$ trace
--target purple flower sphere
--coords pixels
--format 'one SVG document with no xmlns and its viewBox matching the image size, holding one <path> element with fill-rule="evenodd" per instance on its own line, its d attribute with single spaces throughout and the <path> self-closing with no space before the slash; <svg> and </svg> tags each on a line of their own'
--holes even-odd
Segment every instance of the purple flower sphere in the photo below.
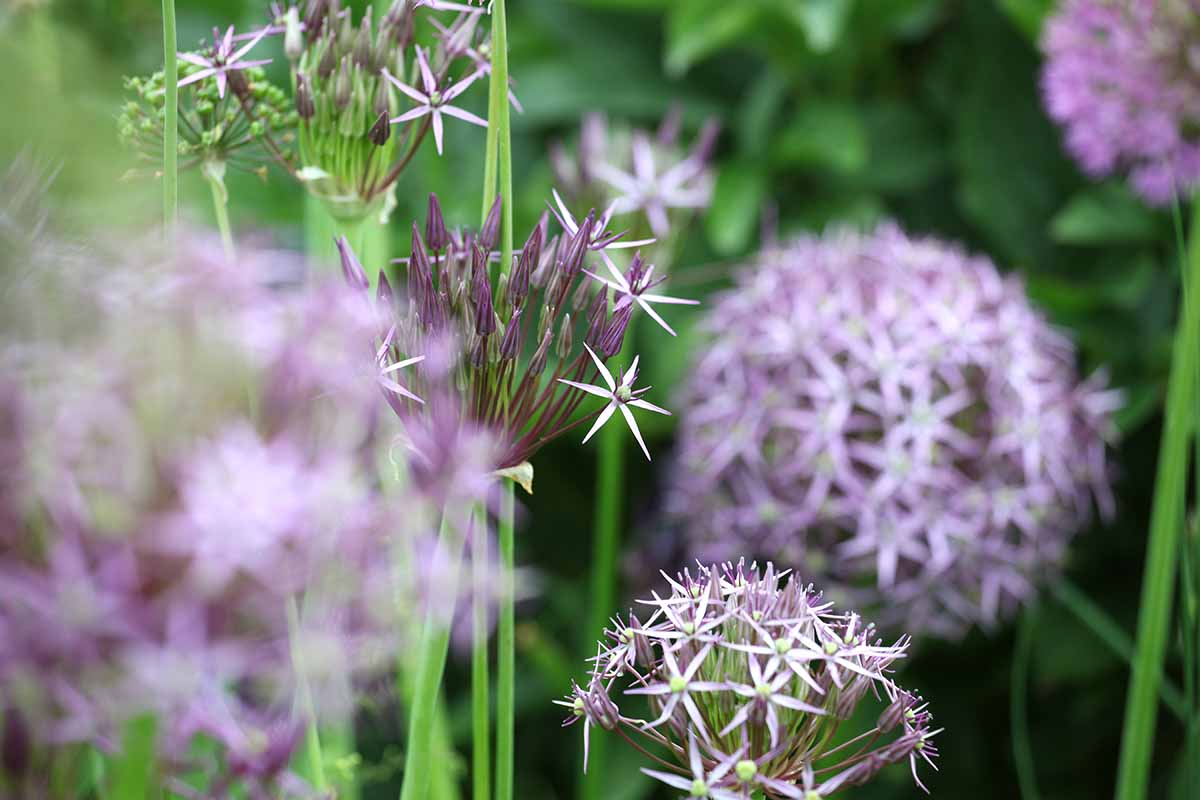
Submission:
<svg viewBox="0 0 1200 800">
<path fill-rule="evenodd" d="M 1093 494 L 1107 513 L 1113 504 L 1107 480 L 1104 439 L 1112 434 L 1109 413 L 1120 403 L 1117 393 L 1103 391 L 1104 375 L 1078 383 L 1073 346 L 1028 303 L 1019 280 L 1002 277 L 991 262 L 936 240 L 912 238 L 890 224 L 868 235 L 844 231 L 806 238 L 764 254 L 715 305 L 703 325 L 712 339 L 691 374 L 667 510 L 683 523 L 688 546 L 697 557 L 714 561 L 742 551 L 798 565 L 821 584 L 889 626 L 953 637 L 975 623 L 991 625 L 1032 595 L 1039 575 L 1061 564 L 1068 541 L 1089 515 Z"/>
<path fill-rule="evenodd" d="M 1139 194 L 1156 205 L 1163 205 L 1200 183 L 1200 4 L 1197 0 L 1067 0 L 1045 26 L 1043 45 L 1047 58 L 1042 81 L 1046 106 L 1051 116 L 1065 128 L 1067 146 L 1086 172 L 1095 177 L 1125 172 Z"/>
</svg>

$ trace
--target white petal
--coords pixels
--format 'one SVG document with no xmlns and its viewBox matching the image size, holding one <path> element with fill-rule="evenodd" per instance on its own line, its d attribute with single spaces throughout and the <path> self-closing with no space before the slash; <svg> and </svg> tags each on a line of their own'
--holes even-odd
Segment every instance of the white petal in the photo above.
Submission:
<svg viewBox="0 0 1200 800">
<path fill-rule="evenodd" d="M 616 402 L 612 402 L 603 409 L 590 430 L 582 442 L 587 443 L 592 437 L 612 416 L 618 405 Z"/>
<path fill-rule="evenodd" d="M 614 392 L 616 391 L 616 384 L 611 373 L 590 347 L 585 342 L 584 347 L 591 357 L 607 386 Z"/>
<path fill-rule="evenodd" d="M 613 392 L 594 385 L 580 383 L 566 379 L 558 379 L 558 381 L 590 394 L 604 398 L 609 400 L 613 400 Z"/>
<path fill-rule="evenodd" d="M 626 405 L 621 404 L 620 409 L 627 423 L 640 446 L 648 461 L 652 460 L 632 413 Z"/>
</svg>

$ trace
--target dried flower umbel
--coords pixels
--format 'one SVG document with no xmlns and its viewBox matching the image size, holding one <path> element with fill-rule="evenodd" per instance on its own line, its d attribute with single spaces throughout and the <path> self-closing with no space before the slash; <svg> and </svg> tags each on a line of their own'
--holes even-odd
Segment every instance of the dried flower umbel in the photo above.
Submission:
<svg viewBox="0 0 1200 800">
<path fill-rule="evenodd" d="M 689 548 L 701 559 L 715 559 L 742 552 L 803 564 L 827 590 L 872 613 L 877 621 L 909 631 L 956 637 L 972 624 L 993 625 L 1033 595 L 1037 582 L 1060 566 L 1072 535 L 1088 520 L 1093 494 L 1107 514 L 1113 506 L 1104 454 L 1120 394 L 1104 390 L 1103 373 L 1081 384 L 1076 377 L 1074 346 L 1029 304 L 1019 279 L 1002 277 L 991 262 L 935 240 L 910 238 L 893 226 L 885 226 L 868 235 L 839 230 L 763 253 L 711 310 L 704 325 L 712 336 L 690 375 L 667 511 L 680 522 Z"/>
<path fill-rule="evenodd" d="M 608 263 L 605 251 L 629 246 L 622 233 L 609 231 L 607 218 L 598 219 L 593 211 L 578 222 L 563 205 L 555 211 L 564 232 L 549 236 L 549 215 L 545 213 L 516 257 L 511 270 L 492 277 L 501 210 L 498 199 L 479 234 L 447 230 L 436 196 L 431 195 L 425 231 L 413 224 L 411 257 L 403 261 L 407 282 L 406 293 L 397 297 L 385 275 L 380 276 L 377 299 L 381 315 L 378 356 L 389 403 L 407 427 L 420 427 L 448 397 L 465 420 L 492 432 L 501 444 L 496 469 L 516 468 L 547 442 L 596 416 L 600 426 L 618 410 L 648 454 L 630 408 L 668 413 L 643 399 L 644 389 L 633 389 L 638 363 L 635 357 L 618 385 L 603 363 L 619 352 L 636 304 L 629 297 L 597 288 L 584 269 L 598 256 Z M 344 239 L 340 244 L 344 274 L 351 285 L 365 292 L 371 282 Z M 588 394 L 601 395 L 609 404 L 581 417 L 577 413 Z M 646 267 L 636 254 L 628 274 L 620 279 L 635 282 Z"/>
<path fill-rule="evenodd" d="M 695 798 L 819 798 L 865 783 L 887 765 L 908 760 L 915 780 L 918 759 L 932 764 L 937 754 L 931 716 L 922 700 L 890 680 L 891 664 L 906 654 L 907 638 L 885 647 L 855 613 L 839 614 L 818 593 L 768 566 L 764 571 L 740 561 L 668 577 L 671 594 L 642 601 L 625 619 L 615 618 L 599 648 L 586 688 L 578 686 L 559 704 L 571 710 L 564 724 L 584 723 L 585 754 L 593 727 L 616 733 L 657 763 L 645 773 Z M 848 737 L 840 728 L 862 718 L 859 707 L 872 698 L 882 707 L 873 727 Z M 644 719 L 633 702 L 644 696 L 650 709 Z"/>
<path fill-rule="evenodd" d="M 1042 44 L 1047 57 L 1042 80 L 1046 106 L 1051 116 L 1065 128 L 1067 147 L 1084 168 L 1093 177 L 1126 172 L 1136 191 L 1155 205 L 1162 205 L 1200 185 L 1200 3 L 1195 0 L 1067 0 L 1045 24 Z"/>
</svg>

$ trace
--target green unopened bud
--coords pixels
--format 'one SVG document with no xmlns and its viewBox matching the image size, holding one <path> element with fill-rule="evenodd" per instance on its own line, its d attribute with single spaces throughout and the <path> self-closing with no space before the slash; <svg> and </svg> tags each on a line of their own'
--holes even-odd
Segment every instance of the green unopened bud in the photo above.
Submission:
<svg viewBox="0 0 1200 800">
<path fill-rule="evenodd" d="M 573 328 L 570 314 L 565 314 L 562 323 L 558 340 L 556 344 L 556 355 L 560 360 L 564 360 L 568 358 L 573 348 Z"/>
<path fill-rule="evenodd" d="M 297 61 L 303 52 L 304 42 L 300 24 L 299 10 L 297 6 L 293 6 L 286 12 L 285 19 L 284 50 L 287 57 L 293 63 Z"/>
<path fill-rule="evenodd" d="M 334 102 L 335 106 L 339 111 L 343 110 L 349 105 L 353 86 L 352 81 L 350 60 L 344 56 L 341 61 L 336 82 L 334 96 Z"/>
<path fill-rule="evenodd" d="M 745 759 L 738 762 L 735 766 L 735 772 L 740 781 L 745 782 L 751 781 L 757 775 L 757 765 L 753 760 Z"/>
</svg>

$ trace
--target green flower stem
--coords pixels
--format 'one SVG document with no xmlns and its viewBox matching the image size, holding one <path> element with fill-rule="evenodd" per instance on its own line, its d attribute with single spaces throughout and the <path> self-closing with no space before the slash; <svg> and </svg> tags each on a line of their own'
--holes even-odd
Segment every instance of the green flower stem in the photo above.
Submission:
<svg viewBox="0 0 1200 800">
<path fill-rule="evenodd" d="M 1010 694 L 1010 719 L 1013 754 L 1018 780 L 1021 800 L 1038 800 L 1039 794 L 1037 789 L 1033 750 L 1029 737 L 1027 709 L 1028 679 L 1032 657 L 1034 634 L 1038 618 L 1037 605 L 1032 605 L 1023 611 L 1019 624 L 1012 667 Z"/>
<path fill-rule="evenodd" d="M 1158 703 L 1176 576 L 1180 536 L 1183 527 L 1190 437 L 1195 417 L 1197 349 L 1200 344 L 1199 315 L 1185 297 L 1174 345 L 1151 517 L 1135 650 L 1127 702 L 1117 779 L 1116 800 L 1144 800 L 1147 795 Z M 1200 203 L 1193 203 L 1189 248 L 1184 271 L 1184 287 L 1195 286 L 1200 279 Z"/>
<path fill-rule="evenodd" d="M 112 771 L 114 778 L 112 797 L 116 800 L 141 800 L 158 795 L 154 789 L 155 745 L 157 734 L 157 719 L 151 714 L 145 714 L 128 721 L 124 728 L 120 753 L 112 761 Z"/>
<path fill-rule="evenodd" d="M 222 180 L 205 170 L 205 176 L 211 191 L 215 218 L 222 242 L 224 254 L 228 260 L 232 261 L 236 254 L 228 212 L 228 193 Z"/>
<path fill-rule="evenodd" d="M 306 719 L 305 738 L 299 754 L 300 762 L 297 772 L 319 792 L 324 792 L 329 786 L 324 767 L 324 760 L 315 709 L 310 687 L 304 671 L 303 660 L 299 639 L 300 633 L 300 622 L 298 605 L 294 596 L 289 596 L 287 603 L 286 612 L 292 668 L 297 677 L 297 706 Z"/>
<path fill-rule="evenodd" d="M 493 0 L 492 11 L 492 72 L 489 88 L 489 109 L 494 105 L 498 142 L 498 170 L 499 192 L 502 197 L 501 234 L 501 271 L 507 274 L 511 268 L 513 249 L 513 214 L 514 196 L 513 192 L 510 106 L 507 97 L 509 79 L 506 12 L 505 0 Z"/>
<path fill-rule="evenodd" d="M 449 767 L 444 763 L 436 763 L 430 758 L 434 751 L 434 720 L 448 653 L 450 631 L 448 614 L 432 606 L 427 612 L 418 646 L 416 674 L 411 703 L 401 800 L 425 800 L 429 795 L 432 773 Z M 454 598 L 458 591 L 458 575 L 464 541 L 461 526 L 450 519 L 450 512 L 448 508 L 444 513 L 439 538 L 439 546 L 449 560 L 447 575 L 438 588 L 442 596 Z"/>
<path fill-rule="evenodd" d="M 177 217 L 178 199 L 178 83 L 177 41 L 174 0 L 162 0 L 163 16 L 164 67 L 165 99 L 163 178 L 164 195 L 163 200 L 164 226 L 169 231 L 174 227 Z"/>
<path fill-rule="evenodd" d="M 337 237 L 345 235 L 371 279 L 371 292 L 375 289 L 378 277 L 377 269 L 386 269 L 390 253 L 390 228 L 379 222 L 377 213 L 373 212 L 363 219 L 355 221 L 335 219 L 328 211 L 323 201 L 309 193 L 305 193 L 304 222 L 305 250 L 317 275 L 326 274 L 328 270 L 338 270 L 339 258 L 335 244 Z"/>
<path fill-rule="evenodd" d="M 1130 636 L 1089 597 L 1069 581 L 1061 580 L 1052 585 L 1051 594 L 1065 608 L 1073 614 L 1103 643 L 1115 654 L 1130 664 L 1134 651 L 1134 644 Z M 1160 691 L 1161 699 L 1168 708 L 1182 720 L 1186 720 L 1187 714 L 1185 701 L 1180 691 L 1169 678 L 1164 678 Z"/>
<path fill-rule="evenodd" d="M 514 481 L 505 481 L 502 489 L 499 525 L 499 546 L 501 558 L 501 579 L 497 636 L 498 661 L 497 674 L 496 800 L 511 800 L 513 796 L 515 716 L 515 584 L 514 580 L 515 554 L 514 530 L 515 486 Z M 504 0 L 496 0 L 496 6 L 500 7 Z"/>
<path fill-rule="evenodd" d="M 488 593 L 485 589 L 488 576 L 488 540 L 486 528 L 486 512 L 481 508 L 476 508 L 472 542 L 473 600 L 473 640 L 471 686 L 473 735 L 472 768 L 474 800 L 487 800 L 490 796 L 490 727 Z"/>
</svg>

